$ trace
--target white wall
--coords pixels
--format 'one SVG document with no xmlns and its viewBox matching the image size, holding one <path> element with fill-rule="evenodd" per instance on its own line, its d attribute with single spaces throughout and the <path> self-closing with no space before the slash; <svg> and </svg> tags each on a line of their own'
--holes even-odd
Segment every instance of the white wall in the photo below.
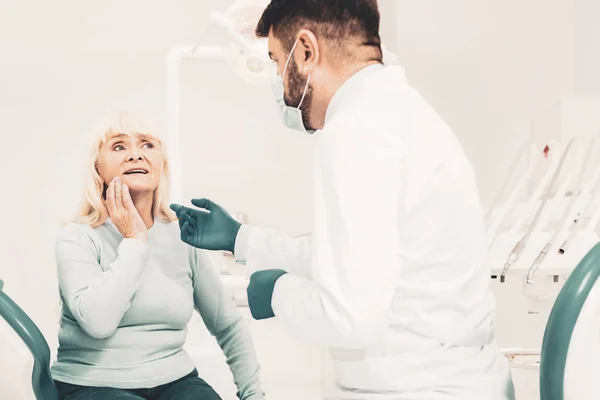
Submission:
<svg viewBox="0 0 600 400">
<path fill-rule="evenodd" d="M 600 95 L 600 24 L 597 22 L 600 15 L 600 2 L 596 0 L 576 0 L 575 5 L 575 64 L 576 68 L 575 73 L 575 92 L 579 95 Z"/>
<path fill-rule="evenodd" d="M 41 327 L 51 344 L 55 342 L 54 323 L 56 284 L 53 257 L 54 233 L 61 218 L 70 213 L 79 194 L 79 166 L 84 154 L 72 147 L 81 145 L 86 126 L 110 104 L 124 102 L 162 113 L 164 106 L 164 55 L 171 46 L 183 43 L 220 41 L 213 30 L 207 31 L 208 13 L 217 6 L 224 9 L 231 1 L 187 0 L 163 2 L 109 0 L 97 3 L 72 0 L 4 0 L 0 2 L 0 97 L 2 194 L 0 204 L 5 212 L 0 243 L 0 277 L 6 282 L 5 289 Z M 400 55 L 412 82 L 453 127 L 475 167 L 484 202 L 490 202 L 514 150 L 529 134 L 527 120 L 545 106 L 570 93 L 600 93 L 598 27 L 594 18 L 599 13 L 597 0 L 446 0 L 381 0 L 383 41 Z M 184 94 L 184 132 L 190 169 L 183 172 L 188 182 L 186 197 L 209 195 L 236 211 L 249 211 L 253 221 L 299 234 L 310 227 L 310 175 L 308 158 L 313 139 L 278 128 L 270 94 L 265 88 L 254 96 L 249 88 L 237 89 L 236 77 L 224 70 L 223 75 L 212 66 L 189 63 L 184 69 L 189 88 Z M 212 164 L 214 176 L 197 167 L 206 162 Z M 247 127 L 265 126 L 255 133 Z M 243 160 L 241 177 L 236 164 Z M 236 131 L 222 128 L 225 122 Z M 292 148 L 303 150 L 294 156 Z"/>
<path fill-rule="evenodd" d="M 531 116 L 563 96 L 573 92 L 574 79 L 573 36 L 573 0 L 487 1 L 475 0 L 423 1 L 398 0 L 399 16 L 398 31 L 399 39 L 398 50 L 412 82 L 447 121 L 460 139 L 477 172 L 482 198 L 485 204 L 489 204 L 515 151 L 527 138 Z"/>
</svg>

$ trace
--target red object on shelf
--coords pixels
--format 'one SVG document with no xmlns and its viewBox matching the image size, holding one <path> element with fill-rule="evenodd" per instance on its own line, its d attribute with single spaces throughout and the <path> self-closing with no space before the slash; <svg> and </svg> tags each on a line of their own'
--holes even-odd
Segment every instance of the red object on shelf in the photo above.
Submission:
<svg viewBox="0 0 600 400">
<path fill-rule="evenodd" d="M 546 145 L 543 151 L 545 159 L 546 158 L 547 158 L 550 151 L 550 149 L 548 145 Z"/>
</svg>

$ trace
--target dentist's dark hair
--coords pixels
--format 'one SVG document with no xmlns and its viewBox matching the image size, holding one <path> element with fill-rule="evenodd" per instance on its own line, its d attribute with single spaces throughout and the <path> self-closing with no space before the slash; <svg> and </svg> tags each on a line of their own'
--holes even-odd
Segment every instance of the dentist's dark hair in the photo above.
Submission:
<svg viewBox="0 0 600 400">
<path fill-rule="evenodd" d="M 342 52 L 353 44 L 372 49 L 374 58 L 381 61 L 382 57 L 380 33 L 380 17 L 377 0 L 272 0 L 264 11 L 255 31 L 257 38 L 267 38 L 272 28 L 274 37 L 281 41 L 286 51 L 290 51 L 295 41 L 299 29 L 308 29 L 313 32 L 318 39 L 325 39 L 337 50 Z"/>
</svg>

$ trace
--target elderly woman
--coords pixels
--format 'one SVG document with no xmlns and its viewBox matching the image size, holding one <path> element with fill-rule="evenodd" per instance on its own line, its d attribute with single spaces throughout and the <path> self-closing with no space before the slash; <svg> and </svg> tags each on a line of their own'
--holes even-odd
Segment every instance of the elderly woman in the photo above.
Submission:
<svg viewBox="0 0 600 400">
<path fill-rule="evenodd" d="M 62 228 L 56 243 L 59 288 L 63 304 L 57 360 L 52 367 L 52 374 L 62 399 L 74 400 L 119 399 L 190 399 L 213 400 L 222 398 L 199 376 L 192 360 L 183 349 L 189 321 L 195 308 L 224 352 L 238 389 L 238 398 L 244 400 L 262 400 L 264 395 L 259 378 L 259 367 L 249 331 L 234 303 L 225 293 L 218 273 L 205 253 L 187 245 L 180 240 L 179 227 L 167 201 L 168 163 L 161 141 L 149 130 L 137 125 L 123 112 L 115 120 L 102 127 L 89 164 L 89 173 L 83 209 L 75 221 Z"/>
</svg>

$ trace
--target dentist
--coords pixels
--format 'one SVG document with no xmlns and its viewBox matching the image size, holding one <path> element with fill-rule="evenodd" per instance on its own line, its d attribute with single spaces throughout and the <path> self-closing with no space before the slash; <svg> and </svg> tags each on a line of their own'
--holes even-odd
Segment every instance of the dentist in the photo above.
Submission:
<svg viewBox="0 0 600 400">
<path fill-rule="evenodd" d="M 175 204 L 171 206 L 178 216 L 182 241 L 201 249 L 232 251 L 238 261 L 255 270 L 248 288 L 249 305 L 254 319 L 275 318 L 300 340 L 330 348 L 339 386 L 370 399 L 385 394 L 396 400 L 512 400 L 515 396 L 508 364 L 493 339 L 494 300 L 489 288 L 489 269 L 482 263 L 485 251 L 483 218 L 474 172 L 453 132 L 408 82 L 400 66 L 383 66 L 379 29 L 380 17 L 376 0 L 274 0 L 267 6 L 255 31 L 258 37 L 268 37 L 270 57 L 277 63 L 280 79 L 274 89 L 286 127 L 308 133 L 320 130 L 316 144 L 314 186 L 314 235 L 295 239 L 272 230 L 238 224 L 223 208 L 207 199 L 194 199 L 194 209 Z"/>
</svg>

